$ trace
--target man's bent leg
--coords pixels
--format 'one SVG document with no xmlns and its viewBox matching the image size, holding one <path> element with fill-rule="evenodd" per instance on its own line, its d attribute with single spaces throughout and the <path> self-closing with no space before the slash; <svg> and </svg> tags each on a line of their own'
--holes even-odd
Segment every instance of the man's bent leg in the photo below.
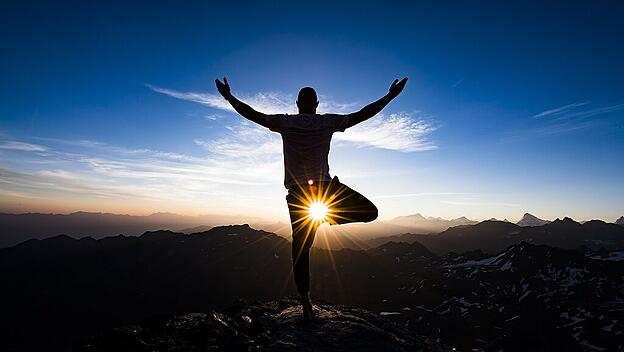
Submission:
<svg viewBox="0 0 624 352">
<path fill-rule="evenodd" d="M 378 217 L 378 209 L 374 204 L 360 193 L 337 181 L 332 180 L 333 184 L 331 193 L 336 196 L 331 200 L 331 209 L 332 215 L 330 221 L 329 220 L 330 225 L 351 223 L 354 222 L 370 222 L 374 220 Z"/>
</svg>

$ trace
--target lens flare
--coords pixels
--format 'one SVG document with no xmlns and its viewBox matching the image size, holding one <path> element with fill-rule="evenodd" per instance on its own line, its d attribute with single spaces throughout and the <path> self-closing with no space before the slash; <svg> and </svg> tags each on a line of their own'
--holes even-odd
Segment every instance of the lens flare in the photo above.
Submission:
<svg viewBox="0 0 624 352">
<path fill-rule="evenodd" d="M 326 220 L 329 212 L 329 208 L 325 203 L 317 201 L 315 201 L 310 203 L 308 210 L 309 215 L 312 219 L 313 220 L 318 222 L 322 222 Z"/>
</svg>

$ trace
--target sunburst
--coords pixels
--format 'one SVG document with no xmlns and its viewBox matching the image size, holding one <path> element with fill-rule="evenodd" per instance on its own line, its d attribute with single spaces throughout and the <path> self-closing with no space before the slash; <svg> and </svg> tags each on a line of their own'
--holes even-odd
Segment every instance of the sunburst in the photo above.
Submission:
<svg viewBox="0 0 624 352">
<path fill-rule="evenodd" d="M 313 220 L 311 221 L 321 222 L 321 223 L 326 221 L 330 213 L 330 209 L 324 202 L 320 201 L 314 201 L 309 204 L 308 209 L 308 216 Z"/>
</svg>

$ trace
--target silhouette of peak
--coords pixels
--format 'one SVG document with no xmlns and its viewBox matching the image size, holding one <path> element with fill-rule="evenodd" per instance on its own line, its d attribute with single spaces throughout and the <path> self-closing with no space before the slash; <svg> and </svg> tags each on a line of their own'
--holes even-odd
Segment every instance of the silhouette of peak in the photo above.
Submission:
<svg viewBox="0 0 624 352">
<path fill-rule="evenodd" d="M 233 225 L 217 226 L 213 227 L 207 231 L 204 231 L 203 234 L 218 235 L 229 235 L 239 234 L 262 233 L 266 233 L 265 231 L 259 230 L 254 229 L 249 226 L 249 224 L 241 224 L 239 225 Z"/>
<path fill-rule="evenodd" d="M 593 219 L 591 220 L 590 220 L 583 222 L 583 225 L 595 225 L 599 226 L 602 225 L 606 225 L 607 223 L 601 220 L 597 219 Z"/>
<path fill-rule="evenodd" d="M 20 243 L 15 246 L 21 248 L 45 246 L 52 247 L 52 248 L 62 246 L 73 243 L 78 240 L 66 235 L 62 234 L 55 236 L 49 237 L 41 240 L 39 239 L 30 239 Z"/>
<path fill-rule="evenodd" d="M 380 315 L 363 309 L 327 304 L 315 304 L 314 308 L 317 315 L 317 322 L 310 324 L 301 323 L 301 309 L 296 300 L 290 299 L 248 305 L 241 300 L 222 312 L 196 313 L 162 316 L 147 319 L 141 325 L 124 328 L 118 328 L 105 333 L 101 336 L 88 338 L 80 341 L 74 346 L 74 351 L 153 350 L 184 350 L 188 351 L 211 350 L 229 350 L 312 351 L 351 351 L 355 350 L 380 351 L 439 351 L 446 350 L 437 343 L 426 337 L 417 335 L 408 329 L 392 322 Z"/>
<path fill-rule="evenodd" d="M 148 240 L 152 241 L 157 240 L 162 240 L 171 238 L 176 236 L 180 234 L 169 230 L 159 230 L 157 231 L 148 231 L 141 235 L 140 238 L 142 240 Z"/>
<path fill-rule="evenodd" d="M 55 236 L 44 239 L 43 241 L 50 242 L 71 242 L 75 241 L 75 239 L 69 236 L 64 234 L 60 234 L 60 235 Z"/>
<path fill-rule="evenodd" d="M 509 220 L 505 218 L 506 219 L 501 220 L 493 217 L 487 220 L 484 221 L 499 222 L 510 222 Z"/>
<path fill-rule="evenodd" d="M 506 221 L 496 220 L 487 220 L 478 223 L 474 225 L 474 229 L 495 228 L 497 229 L 502 228 L 502 229 L 511 228 L 515 228 L 518 226 L 517 225 Z"/>
<path fill-rule="evenodd" d="M 576 222 L 576 221 L 569 217 L 565 217 L 562 219 L 557 218 L 554 222 L 553 220 L 553 224 L 559 224 L 576 225 L 580 225 L 580 223 Z"/>
<path fill-rule="evenodd" d="M 434 257 L 435 255 L 419 242 L 408 243 L 404 242 L 398 242 L 390 241 L 367 251 L 375 255 L 411 255 L 429 257 Z"/>
<path fill-rule="evenodd" d="M 414 214 L 402 216 L 399 216 L 392 220 L 404 220 L 421 221 L 428 220 L 423 215 L 419 213 L 416 213 Z"/>
<path fill-rule="evenodd" d="M 615 223 L 619 225 L 620 225 L 624 226 L 624 216 L 621 216 L 621 217 L 617 219 Z"/>
</svg>

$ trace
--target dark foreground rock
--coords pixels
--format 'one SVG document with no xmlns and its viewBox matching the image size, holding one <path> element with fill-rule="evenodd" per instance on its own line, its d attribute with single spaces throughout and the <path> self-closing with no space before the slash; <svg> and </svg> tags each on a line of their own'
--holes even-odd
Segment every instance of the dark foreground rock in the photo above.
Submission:
<svg viewBox="0 0 624 352">
<path fill-rule="evenodd" d="M 222 312 L 200 313 L 149 318 L 139 325 L 113 329 L 99 336 L 89 338 L 79 341 L 72 350 L 77 352 L 86 351 L 444 351 L 448 349 L 374 313 L 358 308 L 325 304 L 314 304 L 318 318 L 316 322 L 306 324 L 301 321 L 301 308 L 293 298 L 258 304 L 247 304 L 240 302 Z"/>
</svg>

